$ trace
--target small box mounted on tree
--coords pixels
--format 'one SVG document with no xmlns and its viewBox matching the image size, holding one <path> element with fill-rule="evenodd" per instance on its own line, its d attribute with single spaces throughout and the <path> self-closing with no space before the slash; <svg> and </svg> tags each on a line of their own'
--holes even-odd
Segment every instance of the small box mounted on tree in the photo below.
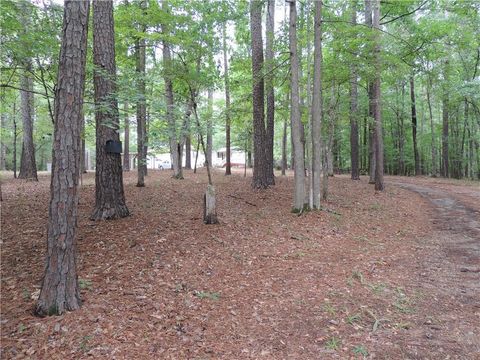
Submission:
<svg viewBox="0 0 480 360">
<path fill-rule="evenodd" d="M 114 153 L 118 154 L 122 153 L 122 143 L 121 141 L 109 140 L 106 143 L 106 152 L 109 153 Z"/>
</svg>

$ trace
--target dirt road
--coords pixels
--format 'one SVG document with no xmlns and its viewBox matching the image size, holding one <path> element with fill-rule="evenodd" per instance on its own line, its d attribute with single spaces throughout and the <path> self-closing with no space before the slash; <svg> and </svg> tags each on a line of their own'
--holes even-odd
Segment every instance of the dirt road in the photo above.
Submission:
<svg viewBox="0 0 480 360">
<path fill-rule="evenodd" d="M 428 316 L 418 330 L 409 333 L 409 339 L 405 339 L 408 357 L 421 358 L 422 353 L 435 353 L 444 358 L 471 359 L 480 359 L 480 187 L 459 185 L 445 182 L 423 179 L 409 179 L 391 178 L 391 184 L 419 194 L 432 205 L 431 217 L 434 230 L 428 237 L 418 240 L 423 250 L 418 258 L 419 262 L 419 274 L 415 285 L 426 295 L 420 305 Z"/>
</svg>

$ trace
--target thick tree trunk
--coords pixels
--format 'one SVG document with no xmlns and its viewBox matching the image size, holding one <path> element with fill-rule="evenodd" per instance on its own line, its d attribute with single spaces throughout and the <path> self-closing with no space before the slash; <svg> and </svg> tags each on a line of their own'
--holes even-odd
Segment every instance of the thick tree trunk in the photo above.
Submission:
<svg viewBox="0 0 480 360">
<path fill-rule="evenodd" d="M 124 147 L 123 151 L 124 155 L 123 160 L 123 170 L 126 171 L 130 171 L 130 154 L 129 150 L 130 136 L 130 129 L 129 110 L 129 106 L 128 101 L 124 101 Z"/>
<path fill-rule="evenodd" d="M 266 143 L 265 145 L 266 151 L 267 181 L 269 185 L 275 185 L 274 172 L 274 120 L 275 106 L 274 83 L 273 64 L 274 66 L 274 50 L 273 46 L 274 42 L 274 27 L 275 5 L 275 0 L 268 0 L 267 3 L 266 30 L 266 39 L 265 56 L 266 64 L 265 68 L 266 72 L 265 82 L 267 110 L 266 119 Z"/>
<path fill-rule="evenodd" d="M 49 212 L 46 265 L 39 298 L 34 311 L 40 316 L 61 314 L 67 311 L 78 309 L 81 305 L 80 292 L 76 270 L 76 234 L 78 199 L 78 189 L 80 153 L 82 112 L 87 44 L 87 34 L 89 7 L 89 1 L 66 0 L 64 6 L 64 16 L 62 41 L 58 71 L 55 105 L 55 113 L 53 155 L 51 186 L 51 196 Z"/>
<path fill-rule="evenodd" d="M 368 125 L 369 133 L 369 184 L 375 184 L 376 161 L 375 148 L 376 150 L 374 131 L 375 126 L 374 123 L 374 95 L 373 90 L 374 86 L 373 82 L 369 81 L 367 85 L 368 94 L 369 102 L 369 121 Z M 375 0 L 365 0 L 365 25 L 370 28 L 372 28 L 372 5 L 371 1 Z M 371 41 L 371 39 L 368 40 Z"/>
<path fill-rule="evenodd" d="M 252 63 L 253 85 L 252 91 L 253 105 L 254 156 L 254 161 L 252 187 L 258 189 L 267 188 L 269 184 L 267 174 L 267 164 L 265 146 L 265 140 L 266 136 L 264 116 L 264 77 L 263 72 L 264 63 L 262 33 L 262 2 L 257 0 L 251 0 L 250 9 L 251 22 L 250 20 L 252 43 Z"/>
<path fill-rule="evenodd" d="M 415 90 L 414 77 L 415 76 L 411 75 L 410 80 L 410 85 L 411 107 L 412 130 L 413 149 L 414 153 L 415 175 L 421 175 L 420 162 L 418 149 L 417 142 L 417 118 L 416 111 L 415 94 Z"/>
<path fill-rule="evenodd" d="M 120 152 L 107 150 L 107 142 L 119 142 L 119 118 L 118 105 L 116 97 L 116 72 L 114 38 L 113 9 L 113 2 L 109 0 L 94 0 L 93 5 L 93 60 L 95 68 L 94 76 L 96 134 L 96 174 L 95 178 L 96 190 L 96 199 L 95 208 L 90 218 L 94 220 L 103 220 L 121 218 L 128 216 L 129 212 L 125 202 L 121 156 Z"/>
<path fill-rule="evenodd" d="M 231 130 L 230 107 L 230 87 L 229 83 L 228 62 L 227 50 L 226 39 L 226 27 L 227 23 L 225 21 L 222 28 L 223 36 L 223 46 L 224 68 L 225 97 L 225 122 L 226 144 L 226 166 L 225 175 L 231 175 Z"/>
<path fill-rule="evenodd" d="M 297 22 L 296 1 L 290 1 L 289 40 L 290 53 L 291 81 L 290 85 L 291 89 L 291 118 L 293 142 L 294 159 L 295 163 L 294 168 L 294 198 L 292 211 L 300 213 L 304 211 L 309 206 L 305 202 L 306 198 L 304 157 L 304 147 L 301 139 L 302 135 L 301 126 L 300 102 L 299 87 L 299 62 L 297 50 L 297 29 L 296 31 Z"/>
<path fill-rule="evenodd" d="M 317 209 L 321 209 L 321 193 L 322 153 L 321 129 L 322 125 L 322 30 L 321 26 L 322 16 L 322 2 L 318 0 L 315 4 L 314 29 L 314 57 L 313 90 L 311 117 L 312 159 L 312 171 L 311 175 L 312 193 L 312 200 L 311 207 Z"/>
<path fill-rule="evenodd" d="M 380 45 L 379 25 L 380 17 L 380 0 L 374 0 L 373 13 L 373 27 L 377 30 L 375 38 L 374 58 L 377 71 L 376 71 L 373 84 L 374 106 L 375 132 L 374 130 L 375 148 L 375 190 L 380 191 L 384 191 L 384 165 L 383 142 L 383 134 L 381 112 L 381 82 Z"/>
<path fill-rule="evenodd" d="M 29 73 L 29 69 L 31 69 L 31 64 L 29 60 L 26 65 L 27 68 L 21 78 L 21 88 L 26 90 L 24 91 L 20 91 L 21 95 L 21 106 L 23 130 L 23 139 L 19 173 L 18 178 L 23 179 L 38 181 L 35 157 L 35 148 L 33 138 L 34 105 L 33 84 L 33 80 Z"/>
</svg>

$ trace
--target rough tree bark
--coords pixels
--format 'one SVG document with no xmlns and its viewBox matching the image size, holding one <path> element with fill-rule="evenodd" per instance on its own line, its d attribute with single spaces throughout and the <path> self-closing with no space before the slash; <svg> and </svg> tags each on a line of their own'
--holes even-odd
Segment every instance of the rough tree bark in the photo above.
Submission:
<svg viewBox="0 0 480 360">
<path fill-rule="evenodd" d="M 268 0 L 267 3 L 266 26 L 265 67 L 266 72 L 265 81 L 267 111 L 266 118 L 266 138 L 265 145 L 266 151 L 267 181 L 269 185 L 275 185 L 274 170 L 274 121 L 275 105 L 274 82 L 273 67 L 274 69 L 274 50 L 273 46 L 274 42 L 274 27 L 275 5 L 275 0 Z"/>
<path fill-rule="evenodd" d="M 231 175 L 231 129 L 230 106 L 230 88 L 228 68 L 227 43 L 226 45 L 226 27 L 227 23 L 225 21 L 222 28 L 223 44 L 224 70 L 225 97 L 225 117 L 226 149 L 226 166 L 225 175 Z"/>
<path fill-rule="evenodd" d="M 254 156 L 252 187 L 256 189 L 263 189 L 268 187 L 267 168 L 265 145 L 265 138 L 266 136 L 264 116 L 264 76 L 263 72 L 264 62 L 263 50 L 262 29 L 262 10 L 263 2 L 256 0 L 251 0 L 250 7 L 250 15 L 251 19 L 250 23 L 252 43 L 252 71 L 253 77 L 252 98 L 253 106 Z"/>
<path fill-rule="evenodd" d="M 125 101 L 124 104 L 124 147 L 123 151 L 124 155 L 123 160 L 123 170 L 126 171 L 130 171 L 130 157 L 129 146 L 130 138 L 129 140 L 130 130 L 129 109 L 129 105 L 128 101 Z"/>
<path fill-rule="evenodd" d="M 207 92 L 208 102 L 208 112 L 206 118 L 207 116 L 207 134 L 206 153 L 206 157 L 208 160 L 208 164 L 212 165 L 213 140 L 213 129 L 212 125 L 213 111 L 213 91 L 210 87 Z"/>
<path fill-rule="evenodd" d="M 322 29 L 321 25 L 322 17 L 322 2 L 318 0 L 315 4 L 314 27 L 314 55 L 313 90 L 311 117 L 312 157 L 312 202 L 311 207 L 317 209 L 321 209 L 321 200 L 322 146 L 321 136 L 322 118 Z"/>
<path fill-rule="evenodd" d="M 447 90 L 448 78 L 448 67 L 449 63 L 447 59 L 445 62 L 445 71 L 444 75 L 445 79 L 445 83 L 443 91 L 442 102 L 442 150 L 441 173 L 441 177 L 449 177 L 449 95 Z"/>
<path fill-rule="evenodd" d="M 358 122 L 358 93 L 357 84 L 358 78 L 356 65 L 352 62 L 350 69 L 350 117 L 350 144 L 351 150 L 350 154 L 351 160 L 351 180 L 360 180 L 359 165 L 359 145 Z M 352 1 L 352 18 L 351 16 L 352 26 L 356 26 L 357 16 L 356 3 Z"/>
<path fill-rule="evenodd" d="M 296 27 L 297 17 L 295 0 L 290 0 L 289 38 L 291 77 L 291 117 L 294 160 L 294 199 L 292 211 L 302 213 L 309 205 L 305 203 L 306 197 L 305 186 L 304 147 L 301 139 L 302 135 L 301 129 L 300 106 L 299 83 L 299 62 L 297 50 L 297 34 Z"/>
<path fill-rule="evenodd" d="M 55 102 L 55 113 L 51 192 L 49 211 L 46 265 L 39 298 L 34 311 L 40 316 L 61 314 L 67 311 L 78 309 L 81 304 L 80 293 L 76 269 L 76 234 L 78 199 L 78 187 L 80 158 L 82 109 L 85 78 L 85 69 L 87 45 L 87 34 L 89 7 L 89 0 L 65 0 L 64 11 L 63 31 L 57 81 L 57 88 Z"/>
<path fill-rule="evenodd" d="M 374 131 L 374 124 L 371 122 L 374 117 L 374 96 L 373 92 L 374 84 L 370 80 L 367 84 L 367 89 L 369 101 L 369 120 L 368 124 L 369 136 L 369 183 L 374 185 L 375 181 L 375 168 L 376 163 L 375 148 L 376 150 Z M 372 28 L 372 5 L 371 0 L 365 0 L 365 25 L 370 28 Z"/>
<path fill-rule="evenodd" d="M 374 59 L 377 71 L 376 71 L 373 84 L 375 129 L 374 133 L 375 147 L 375 190 L 380 191 L 384 191 L 384 167 L 383 134 L 381 112 L 381 74 L 380 51 L 381 47 L 379 30 L 380 24 L 379 25 L 380 17 L 380 0 L 374 0 L 373 13 L 373 27 L 377 30 L 375 34 L 375 38 Z"/>
<path fill-rule="evenodd" d="M 146 46 L 144 37 L 136 38 L 135 45 L 136 68 L 137 80 L 137 88 L 138 96 L 136 110 L 137 132 L 137 187 L 145 187 L 145 179 L 147 163 L 145 148 L 146 134 L 146 96 L 145 73 L 146 54 L 145 49 Z M 141 8 L 145 7 L 144 1 L 140 1 Z M 141 30 L 145 31 L 145 27 Z"/>
<path fill-rule="evenodd" d="M 21 110 L 22 114 L 23 136 L 22 149 L 20 163 L 20 169 L 18 178 L 23 179 L 38 181 L 35 156 L 35 148 L 33 138 L 34 105 L 33 80 L 28 72 L 31 70 L 31 62 L 27 61 L 25 65 L 26 69 L 22 75 L 21 80 L 21 88 L 26 91 L 20 90 L 21 98 Z"/>
<path fill-rule="evenodd" d="M 411 108 L 412 134 L 414 155 L 415 171 L 415 175 L 421 175 L 420 162 L 418 149 L 417 142 L 417 118 L 416 111 L 415 94 L 415 90 L 414 77 L 412 74 L 410 77 L 410 86 Z"/>
<path fill-rule="evenodd" d="M 179 179 L 183 179 L 182 167 L 179 163 L 178 152 L 178 145 L 176 133 L 176 124 L 174 112 L 174 105 L 173 86 L 171 70 L 171 57 L 170 46 L 167 40 L 163 39 L 163 48 L 162 52 L 163 56 L 164 68 L 165 95 L 166 105 L 166 116 L 168 125 L 169 137 L 170 153 L 174 172 L 173 177 Z M 164 12 L 168 13 L 169 11 L 167 2 L 163 0 L 162 7 Z M 162 32 L 165 36 L 169 34 L 166 25 L 162 25 Z"/>
<path fill-rule="evenodd" d="M 93 0 L 93 52 L 94 74 L 95 110 L 96 130 L 96 173 L 95 178 L 96 200 L 94 210 L 90 218 L 94 220 L 101 220 L 121 218 L 128 216 L 129 212 L 125 202 L 123 183 L 123 177 L 121 157 L 120 153 L 107 152 L 106 145 L 108 141 L 119 142 L 119 115 L 116 94 L 116 72 L 114 38 L 113 7 L 113 0 Z"/>
</svg>

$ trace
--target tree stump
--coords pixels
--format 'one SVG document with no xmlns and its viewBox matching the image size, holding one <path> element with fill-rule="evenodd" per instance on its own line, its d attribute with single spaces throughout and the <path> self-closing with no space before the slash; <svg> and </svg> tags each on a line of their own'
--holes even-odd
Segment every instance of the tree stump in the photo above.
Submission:
<svg viewBox="0 0 480 360">
<path fill-rule="evenodd" d="M 206 192 L 204 196 L 204 219 L 203 219 L 205 224 L 214 224 L 218 223 L 217 215 L 216 211 L 215 190 L 214 186 L 212 185 L 208 185 L 207 188 Z"/>
</svg>

